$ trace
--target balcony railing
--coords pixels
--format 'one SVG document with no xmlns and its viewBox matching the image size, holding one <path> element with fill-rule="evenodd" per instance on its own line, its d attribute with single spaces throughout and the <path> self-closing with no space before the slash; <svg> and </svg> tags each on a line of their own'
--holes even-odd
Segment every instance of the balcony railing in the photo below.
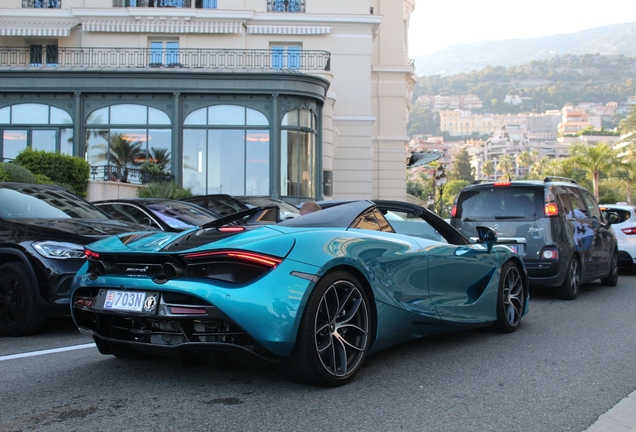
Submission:
<svg viewBox="0 0 636 432">
<path fill-rule="evenodd" d="M 269 12 L 286 12 L 305 13 L 305 0 L 268 0 L 267 4 Z"/>
<path fill-rule="evenodd" d="M 293 56 L 284 56 L 269 50 L 167 49 L 163 50 L 136 48 L 71 48 L 59 47 L 56 52 L 56 59 L 40 58 L 35 62 L 29 47 L 0 47 L 0 67 L 28 66 L 39 67 L 75 67 L 98 68 L 181 68 L 189 70 L 206 68 L 219 69 L 292 69 L 304 71 L 330 70 L 330 53 L 326 51 L 297 50 Z M 50 54 L 42 51 L 42 58 Z"/>
<path fill-rule="evenodd" d="M 113 7 L 163 7 L 186 8 L 191 8 L 191 0 L 113 0 Z"/>
<path fill-rule="evenodd" d="M 61 8 L 61 0 L 22 0 L 22 8 Z"/>
<path fill-rule="evenodd" d="M 156 174 L 150 174 L 138 168 L 127 167 L 127 168 L 110 165 L 100 165 L 91 167 L 90 179 L 94 181 L 112 181 L 136 184 L 146 184 L 156 182 L 170 182 L 174 181 L 174 176 L 168 173 Z"/>
</svg>

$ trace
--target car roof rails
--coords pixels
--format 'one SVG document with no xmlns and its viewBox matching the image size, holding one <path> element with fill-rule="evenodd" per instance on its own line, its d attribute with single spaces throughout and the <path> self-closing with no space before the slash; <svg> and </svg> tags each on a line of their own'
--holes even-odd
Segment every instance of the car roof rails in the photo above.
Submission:
<svg viewBox="0 0 636 432">
<path fill-rule="evenodd" d="M 576 184 L 578 184 L 578 182 L 573 179 L 565 177 L 555 176 L 549 176 L 544 179 L 544 182 L 551 182 L 558 181 L 571 183 Z"/>
</svg>

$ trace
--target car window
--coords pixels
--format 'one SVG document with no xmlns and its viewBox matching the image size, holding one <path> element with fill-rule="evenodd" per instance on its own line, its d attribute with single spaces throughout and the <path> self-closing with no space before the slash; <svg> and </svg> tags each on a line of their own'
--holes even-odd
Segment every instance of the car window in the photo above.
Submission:
<svg viewBox="0 0 636 432">
<path fill-rule="evenodd" d="M 78 218 L 96 220 L 109 220 L 107 216 L 96 208 L 78 197 L 62 190 L 36 188 L 25 184 L 25 186 L 17 189 L 0 188 L 0 217 L 8 219 L 57 219 Z"/>
<path fill-rule="evenodd" d="M 391 232 L 395 232 L 392 227 L 386 219 L 379 210 L 375 208 L 371 208 L 357 217 L 351 225 L 350 228 L 359 229 L 363 229 L 376 231 Z"/>
<path fill-rule="evenodd" d="M 167 202 L 155 202 L 145 205 L 153 214 L 171 227 L 177 229 L 203 225 L 217 219 L 217 218 L 199 206 L 186 202 L 171 201 Z"/>
<path fill-rule="evenodd" d="M 567 215 L 569 214 L 572 208 L 572 204 L 570 203 L 570 199 L 568 190 L 564 188 L 559 186 L 551 187 L 551 191 L 552 191 L 556 198 L 558 203 L 560 203 L 561 207 L 560 211 Z"/>
<path fill-rule="evenodd" d="M 584 200 L 586 207 L 588 216 L 591 218 L 594 218 L 600 221 L 603 220 L 600 210 L 596 201 L 590 192 L 586 190 L 580 190 Z"/>
<path fill-rule="evenodd" d="M 493 186 L 489 187 L 472 188 L 461 193 L 457 201 L 455 217 L 465 221 L 485 221 L 513 219 L 518 220 L 533 220 L 543 215 L 542 209 L 544 200 L 543 187 L 507 187 Z"/>
<path fill-rule="evenodd" d="M 570 202 L 572 208 L 566 213 L 567 217 L 574 218 L 588 218 L 588 213 L 587 206 L 580 195 L 577 190 L 573 188 L 568 187 L 566 188 Z"/>
<path fill-rule="evenodd" d="M 448 243 L 444 236 L 433 227 L 420 216 L 410 211 L 399 211 L 393 210 L 386 213 L 390 223 L 396 233 L 441 242 Z"/>
<path fill-rule="evenodd" d="M 97 206 L 112 216 L 116 219 L 128 222 L 151 226 L 158 229 L 162 229 L 149 215 L 132 205 L 123 203 L 103 204 L 98 202 Z"/>
<path fill-rule="evenodd" d="M 618 215 L 619 219 L 619 223 L 622 223 L 626 221 L 631 218 L 632 213 L 628 210 L 610 207 L 605 207 L 605 206 L 600 208 L 601 211 L 603 215 L 606 220 L 609 213 L 615 213 Z"/>
</svg>

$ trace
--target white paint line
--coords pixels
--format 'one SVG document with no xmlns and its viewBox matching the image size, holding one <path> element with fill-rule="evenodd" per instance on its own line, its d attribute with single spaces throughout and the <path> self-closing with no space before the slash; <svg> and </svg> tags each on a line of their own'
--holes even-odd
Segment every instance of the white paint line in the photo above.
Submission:
<svg viewBox="0 0 636 432">
<path fill-rule="evenodd" d="M 95 347 L 95 343 L 88 343 L 90 344 L 85 344 L 66 347 L 60 348 L 37 351 L 33 352 L 10 355 L 4 356 L 0 356 L 0 361 L 11 360 L 28 357 L 57 353 L 62 352 L 82 349 Z"/>
</svg>

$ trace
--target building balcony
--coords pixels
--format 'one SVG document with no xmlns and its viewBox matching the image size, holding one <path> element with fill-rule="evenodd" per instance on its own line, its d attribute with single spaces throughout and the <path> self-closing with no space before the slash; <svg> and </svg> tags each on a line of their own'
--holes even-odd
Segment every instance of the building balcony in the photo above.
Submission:
<svg viewBox="0 0 636 432">
<path fill-rule="evenodd" d="M 22 0 L 22 8 L 50 8 L 61 9 L 61 0 Z"/>
<path fill-rule="evenodd" d="M 217 0 L 113 0 L 113 7 L 150 8 L 190 8 L 194 5 L 195 8 L 214 9 L 217 7 Z"/>
<path fill-rule="evenodd" d="M 187 70 L 208 69 L 219 69 L 268 70 L 289 69 L 301 71 L 330 71 L 330 53 L 326 51 L 297 50 L 286 55 L 270 50 L 199 49 L 166 49 L 162 50 L 138 48 L 73 48 L 56 46 L 55 49 L 35 50 L 29 47 L 0 47 L 0 67 L 95 68 L 178 68 Z"/>
<path fill-rule="evenodd" d="M 267 0 L 267 8 L 268 12 L 284 12 L 305 13 L 305 0 Z"/>
</svg>

